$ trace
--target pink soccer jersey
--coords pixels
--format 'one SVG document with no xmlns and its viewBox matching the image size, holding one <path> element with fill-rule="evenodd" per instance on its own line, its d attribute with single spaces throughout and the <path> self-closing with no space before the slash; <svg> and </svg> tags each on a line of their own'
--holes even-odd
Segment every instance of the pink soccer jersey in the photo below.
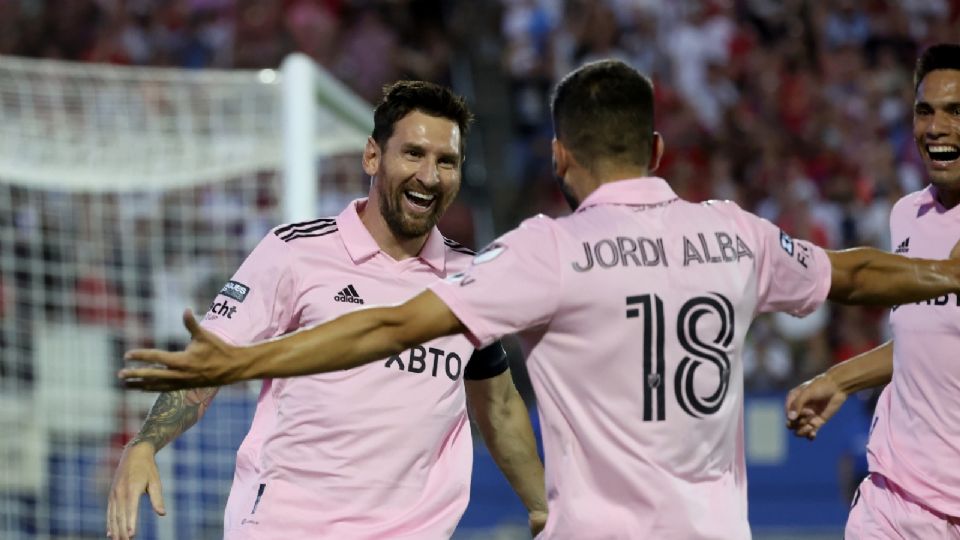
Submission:
<svg viewBox="0 0 960 540">
<path fill-rule="evenodd" d="M 892 381 L 882 392 L 874 415 L 868 449 L 869 471 L 881 474 L 928 507 L 943 514 L 960 518 L 960 375 L 960 361 L 955 357 L 960 344 L 960 296 L 948 295 L 932 300 L 900 306 L 892 311 L 890 318 L 894 337 L 894 372 Z M 946 259 L 958 238 L 957 231 L 960 227 L 960 208 L 944 209 L 935 199 L 935 187 L 928 188 L 903 197 L 893 208 L 890 219 L 891 237 L 895 252 L 912 257 Z"/>
<path fill-rule="evenodd" d="M 504 334 L 532 328 L 537 341 L 527 360 L 542 419 L 550 517 L 543 538 L 584 539 L 733 540 L 750 538 L 747 510 L 742 416 L 743 392 L 741 353 L 747 329 L 757 312 L 781 310 L 804 316 L 824 301 L 830 282 L 830 264 L 823 250 L 783 234 L 776 227 L 728 202 L 695 204 L 680 200 L 663 179 L 650 177 L 604 184 L 584 201 L 573 215 L 558 219 L 532 218 L 479 253 L 469 270 L 431 287 L 468 328 L 473 343 L 486 344 Z"/>
<path fill-rule="evenodd" d="M 484 366 L 470 360 L 475 348 L 464 336 L 453 336 L 426 343 L 380 362 L 354 369 L 319 375 L 264 381 L 250 431 L 238 451 L 235 476 L 225 512 L 225 539 L 428 539 L 449 538 L 467 505 L 472 464 L 472 442 L 466 412 L 462 378 L 483 378 L 507 369 L 502 356 Z M 337 217 L 278 227 L 264 238 L 214 300 L 202 324 L 233 343 L 247 343 L 285 334 L 298 328 L 318 324 L 364 306 L 403 302 L 437 279 L 467 267 L 473 253 L 432 231 L 419 257 L 397 262 L 381 251 L 359 218 L 356 201 Z"/>
</svg>

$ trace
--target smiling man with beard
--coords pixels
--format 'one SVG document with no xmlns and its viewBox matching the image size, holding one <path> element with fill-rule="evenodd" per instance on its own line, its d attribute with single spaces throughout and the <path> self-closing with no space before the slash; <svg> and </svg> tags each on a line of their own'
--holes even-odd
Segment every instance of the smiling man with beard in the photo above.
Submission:
<svg viewBox="0 0 960 540">
<path fill-rule="evenodd" d="M 470 489 L 472 443 L 466 408 L 469 404 L 491 453 L 529 511 L 531 529 L 537 533 L 546 520 L 543 469 L 537 453 L 528 413 L 514 386 L 500 342 L 479 350 L 463 335 L 439 338 L 383 357 L 380 362 L 338 373 L 264 381 L 251 427 L 238 452 L 234 480 L 225 511 L 225 539 L 323 538 L 336 539 L 434 539 L 450 537 L 466 507 Z M 244 344 L 280 336 L 370 305 L 402 303 L 434 281 L 466 269 L 474 253 L 440 234 L 435 225 L 459 192 L 466 131 L 472 118 L 462 99 L 444 87 L 422 82 L 400 82 L 386 88 L 362 160 L 363 170 L 372 177 L 369 199 L 355 200 L 337 217 L 278 226 L 262 240 L 218 295 L 202 322 L 204 328 L 230 343 Z M 108 505 L 107 526 L 111 537 L 124 540 L 135 534 L 138 499 L 146 490 L 157 513 L 165 514 L 154 454 L 198 420 L 216 392 L 214 388 L 162 393 L 137 436 L 125 450 L 114 478 Z"/>
</svg>

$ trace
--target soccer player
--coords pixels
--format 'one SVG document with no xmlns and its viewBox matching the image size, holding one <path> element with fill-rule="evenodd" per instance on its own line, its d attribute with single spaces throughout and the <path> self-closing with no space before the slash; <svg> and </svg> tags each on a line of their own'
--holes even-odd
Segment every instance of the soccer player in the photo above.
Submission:
<svg viewBox="0 0 960 540">
<path fill-rule="evenodd" d="M 120 372 L 133 387 L 160 388 L 214 384 L 264 376 L 283 377 L 350 368 L 434 338 L 463 332 L 479 347 L 513 331 L 531 330 L 538 339 L 527 360 L 543 423 L 549 517 L 542 538 L 729 540 L 749 539 L 742 429 L 743 381 L 740 357 L 747 328 L 756 313 L 779 310 L 804 315 L 828 298 L 845 302 L 899 303 L 960 291 L 960 262 L 913 260 L 869 248 L 830 252 L 786 235 L 769 223 L 728 202 L 690 203 L 679 198 L 664 179 L 651 176 L 665 145 L 654 129 L 653 90 L 650 80 L 620 61 L 601 61 L 578 68 L 558 84 L 552 101 L 555 171 L 575 212 L 564 218 L 534 217 L 486 247 L 466 272 L 432 284 L 428 290 L 399 306 L 358 311 L 294 335 L 245 348 L 229 346 L 198 326 L 187 312 L 184 320 L 195 340 L 184 352 L 130 351 L 127 358 L 165 364 L 169 369 L 145 368 Z"/>
<path fill-rule="evenodd" d="M 225 510 L 224 537 L 228 539 L 434 539 L 450 537 L 468 502 L 472 464 L 472 441 L 465 407 L 469 404 L 493 456 L 529 510 L 532 530 L 541 529 L 546 519 L 543 473 L 527 411 L 513 384 L 502 347 L 497 342 L 478 349 L 463 336 L 439 337 L 385 354 L 379 363 L 332 374 L 264 381 L 249 433 L 238 451 L 235 475 Z M 373 178 L 368 199 L 352 202 L 336 217 L 277 227 L 264 238 L 215 298 L 202 324 L 206 331 L 229 343 L 241 344 L 278 336 L 372 305 L 404 302 L 433 281 L 465 269 L 474 253 L 441 235 L 435 224 L 459 191 L 465 136 L 472 116 L 461 98 L 441 86 L 420 82 L 400 82 L 388 88 L 374 113 L 375 125 L 362 157 L 363 170 Z M 135 533 L 138 500 L 146 489 L 157 513 L 164 512 L 154 454 L 198 420 L 214 395 L 213 388 L 161 394 L 137 436 L 125 450 L 113 481 L 108 507 L 108 531 L 115 538 L 124 540 Z"/>
<path fill-rule="evenodd" d="M 846 526 L 846 539 L 909 538 L 960 538 L 960 415 L 960 364 L 952 353 L 960 348 L 960 324 L 957 319 L 960 296 L 947 294 L 933 300 L 899 306 L 889 315 L 894 340 L 838 365 L 790 392 L 787 401 L 788 426 L 801 436 L 812 439 L 852 392 L 891 383 L 882 390 L 875 412 L 867 452 L 870 475 L 861 483 Z M 919 59 L 915 71 L 914 138 L 932 184 L 925 189 L 905 196 L 893 207 L 890 218 L 891 237 L 898 253 L 931 258 L 960 257 L 954 245 L 960 214 L 960 44 L 942 44 L 928 48 Z"/>
</svg>

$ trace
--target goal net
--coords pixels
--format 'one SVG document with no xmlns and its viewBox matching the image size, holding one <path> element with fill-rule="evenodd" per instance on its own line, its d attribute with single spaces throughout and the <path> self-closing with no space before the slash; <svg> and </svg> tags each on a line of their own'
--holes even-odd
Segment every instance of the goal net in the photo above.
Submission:
<svg viewBox="0 0 960 540">
<path fill-rule="evenodd" d="M 0 538 L 99 538 L 105 535 L 105 504 L 112 474 L 124 442 L 137 431 L 156 395 L 122 391 L 114 378 L 124 350 L 136 346 L 180 347 L 186 342 L 179 315 L 185 306 L 201 313 L 243 258 L 269 229 L 280 222 L 336 214 L 347 201 L 367 192 L 359 156 L 372 125 L 371 108 L 302 56 L 293 55 L 279 71 L 205 71 L 136 68 L 0 57 L 0 434 Z M 145 498 L 141 502 L 138 538 L 181 539 L 221 538 L 224 500 L 230 485 L 236 449 L 248 427 L 258 387 L 239 385 L 223 389 L 202 421 L 158 455 L 168 516 L 155 519 Z"/>
</svg>

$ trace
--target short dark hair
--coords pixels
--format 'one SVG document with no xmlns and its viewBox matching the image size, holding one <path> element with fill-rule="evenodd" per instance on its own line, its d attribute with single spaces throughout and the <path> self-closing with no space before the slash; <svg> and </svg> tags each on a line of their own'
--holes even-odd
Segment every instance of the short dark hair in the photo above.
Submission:
<svg viewBox="0 0 960 540">
<path fill-rule="evenodd" d="M 383 86 L 383 98 L 374 110 L 374 128 L 371 136 L 381 148 L 385 148 L 388 140 L 393 135 L 396 123 L 411 112 L 416 110 L 428 115 L 448 119 L 457 123 L 461 134 L 461 144 L 460 153 L 463 158 L 465 140 L 474 116 L 469 110 L 464 99 L 447 87 L 429 82 L 404 80 Z"/>
<path fill-rule="evenodd" d="M 914 86 L 916 91 L 926 75 L 933 71 L 947 69 L 960 71 L 960 44 L 940 43 L 929 47 L 922 54 L 917 61 L 914 73 Z"/>
<path fill-rule="evenodd" d="M 649 165 L 654 129 L 654 102 L 653 85 L 647 77 L 621 61 L 603 60 L 584 65 L 568 75 L 557 85 L 552 98 L 552 113 L 556 137 L 570 150 L 578 161 L 588 168 L 600 161 L 613 160 L 644 167 Z"/>
</svg>

